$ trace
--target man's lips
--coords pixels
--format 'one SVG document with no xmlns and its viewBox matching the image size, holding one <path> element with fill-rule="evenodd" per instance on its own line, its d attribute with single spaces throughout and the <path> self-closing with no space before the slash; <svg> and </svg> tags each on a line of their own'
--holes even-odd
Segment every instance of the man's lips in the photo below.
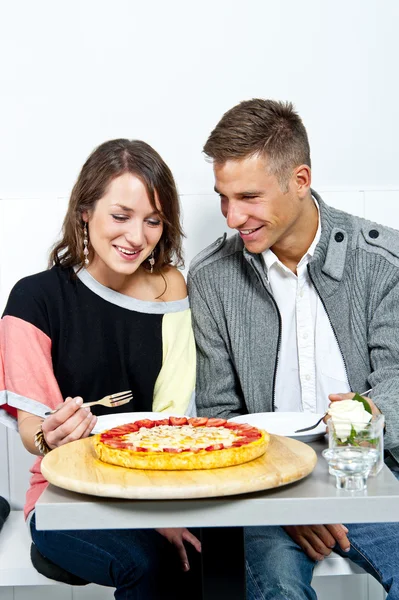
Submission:
<svg viewBox="0 0 399 600">
<path fill-rule="evenodd" d="M 239 229 L 238 231 L 240 235 L 243 239 L 248 239 L 252 236 L 263 227 L 263 225 L 256 228 Z"/>
</svg>

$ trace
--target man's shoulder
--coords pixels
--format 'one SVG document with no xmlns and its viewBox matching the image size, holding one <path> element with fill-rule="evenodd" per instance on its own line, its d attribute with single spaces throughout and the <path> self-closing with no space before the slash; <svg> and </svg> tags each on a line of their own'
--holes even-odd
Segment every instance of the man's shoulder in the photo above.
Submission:
<svg viewBox="0 0 399 600">
<path fill-rule="evenodd" d="M 359 224 L 358 247 L 362 247 L 369 252 L 386 253 L 388 257 L 392 257 L 399 265 L 399 231 L 376 222 L 360 218 L 357 218 Z"/>
<path fill-rule="evenodd" d="M 244 244 L 238 234 L 228 237 L 224 234 L 194 257 L 190 264 L 189 274 L 192 278 L 202 269 L 210 265 L 214 268 L 217 263 L 222 263 L 227 259 L 238 258 L 242 256 Z"/>
<path fill-rule="evenodd" d="M 332 223 L 333 229 L 332 233 L 336 235 L 335 230 L 343 229 L 351 233 L 352 245 L 353 250 L 357 250 L 362 249 L 373 254 L 379 254 L 398 264 L 399 264 L 399 231 L 395 229 L 371 220 L 348 213 L 337 209 L 331 206 L 324 204 Z"/>
</svg>

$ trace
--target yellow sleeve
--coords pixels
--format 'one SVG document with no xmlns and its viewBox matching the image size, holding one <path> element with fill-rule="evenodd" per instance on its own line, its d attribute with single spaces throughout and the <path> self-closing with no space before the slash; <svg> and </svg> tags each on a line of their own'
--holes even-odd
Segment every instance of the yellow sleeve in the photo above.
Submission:
<svg viewBox="0 0 399 600">
<path fill-rule="evenodd" d="M 154 387 L 153 412 L 167 412 L 173 414 L 185 414 L 189 410 L 195 387 L 196 363 L 196 354 L 194 337 L 191 322 L 191 311 L 188 309 L 183 311 L 172 313 L 168 313 L 163 316 L 162 327 L 163 355 L 162 367 L 160 371 Z"/>
</svg>

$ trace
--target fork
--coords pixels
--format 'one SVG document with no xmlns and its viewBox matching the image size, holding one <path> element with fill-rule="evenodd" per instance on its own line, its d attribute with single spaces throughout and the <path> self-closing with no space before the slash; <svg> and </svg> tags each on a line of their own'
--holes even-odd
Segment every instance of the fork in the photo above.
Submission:
<svg viewBox="0 0 399 600">
<path fill-rule="evenodd" d="M 132 400 L 133 396 L 132 392 L 130 390 L 109 395 L 108 395 L 97 401 L 82 403 L 81 408 L 89 407 L 95 405 L 101 405 L 113 408 L 114 407 L 120 406 L 129 402 Z M 58 412 L 59 408 L 52 411 L 45 412 L 45 416 L 47 416 Z"/>
<path fill-rule="evenodd" d="M 319 425 L 323 419 L 327 416 L 328 412 L 326 412 L 316 423 L 311 426 L 297 430 L 293 433 L 299 433 L 309 431 L 313 429 Z M 372 391 L 372 387 L 361 394 L 359 395 L 364 396 L 371 391 Z"/>
</svg>

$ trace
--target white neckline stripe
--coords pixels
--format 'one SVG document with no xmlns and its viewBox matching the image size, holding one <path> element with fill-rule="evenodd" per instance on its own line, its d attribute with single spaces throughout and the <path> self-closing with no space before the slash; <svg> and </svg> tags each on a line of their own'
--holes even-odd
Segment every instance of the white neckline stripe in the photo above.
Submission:
<svg viewBox="0 0 399 600">
<path fill-rule="evenodd" d="M 181 312 L 189 308 L 189 304 L 188 297 L 181 300 L 164 302 L 146 301 L 137 299 L 117 292 L 101 284 L 85 269 L 79 271 L 75 267 L 75 271 L 80 281 L 89 289 L 94 293 L 106 301 L 125 309 L 137 312 L 149 314 L 161 314 Z"/>
</svg>

